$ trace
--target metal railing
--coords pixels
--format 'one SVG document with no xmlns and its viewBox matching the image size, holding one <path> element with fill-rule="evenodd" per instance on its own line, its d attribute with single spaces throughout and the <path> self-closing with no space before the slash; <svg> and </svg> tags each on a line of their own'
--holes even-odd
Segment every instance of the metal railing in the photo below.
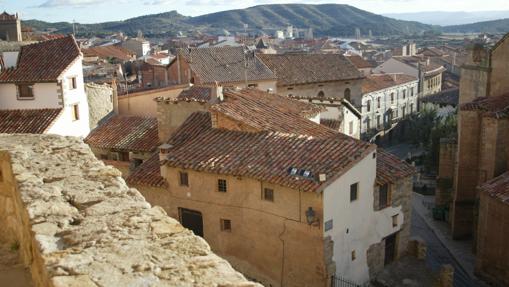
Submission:
<svg viewBox="0 0 509 287">
<path fill-rule="evenodd" d="M 367 287 L 369 286 L 369 282 L 364 284 L 359 284 L 351 280 L 349 280 L 340 276 L 336 275 L 332 275 L 334 276 L 331 276 L 331 282 L 330 286 L 333 287 Z"/>
</svg>

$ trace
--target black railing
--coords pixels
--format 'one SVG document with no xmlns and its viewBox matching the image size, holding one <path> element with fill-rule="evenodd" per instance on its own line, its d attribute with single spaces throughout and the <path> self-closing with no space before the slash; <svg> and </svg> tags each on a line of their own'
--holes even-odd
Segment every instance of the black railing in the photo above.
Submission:
<svg viewBox="0 0 509 287">
<path fill-rule="evenodd" d="M 367 287 L 370 285 L 368 284 L 359 284 L 351 280 L 349 280 L 340 276 L 334 275 L 335 276 L 331 276 L 331 282 L 330 286 L 333 287 Z"/>
</svg>

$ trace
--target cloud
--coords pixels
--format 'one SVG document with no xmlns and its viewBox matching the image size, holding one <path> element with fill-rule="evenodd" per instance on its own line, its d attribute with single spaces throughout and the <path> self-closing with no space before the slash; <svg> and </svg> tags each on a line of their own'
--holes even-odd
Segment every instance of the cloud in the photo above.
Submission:
<svg viewBox="0 0 509 287">
<path fill-rule="evenodd" d="M 104 0 L 48 0 L 36 7 L 42 8 L 61 7 L 81 7 L 93 5 L 101 3 L 104 3 Z"/>
</svg>

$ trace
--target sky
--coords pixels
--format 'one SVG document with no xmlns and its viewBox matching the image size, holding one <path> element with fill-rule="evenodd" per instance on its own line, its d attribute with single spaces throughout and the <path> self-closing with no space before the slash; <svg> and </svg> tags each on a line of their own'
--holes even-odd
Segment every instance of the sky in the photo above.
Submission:
<svg viewBox="0 0 509 287">
<path fill-rule="evenodd" d="M 269 0 L 133 0 L 0 0 L 0 7 L 9 13 L 20 12 L 22 19 L 36 19 L 51 22 L 68 21 L 66 22 L 92 23 L 121 20 L 143 15 L 160 13 L 175 10 L 186 16 L 195 16 L 225 10 L 246 8 L 252 6 L 263 4 L 288 3 L 297 3 L 318 4 L 329 3 L 348 4 L 377 14 L 430 11 L 492 11 L 509 10 L 509 0 L 482 0 L 482 7 L 478 7 L 480 0 L 351 0 L 347 1 L 335 0 L 295 0 L 291 1 Z"/>
</svg>

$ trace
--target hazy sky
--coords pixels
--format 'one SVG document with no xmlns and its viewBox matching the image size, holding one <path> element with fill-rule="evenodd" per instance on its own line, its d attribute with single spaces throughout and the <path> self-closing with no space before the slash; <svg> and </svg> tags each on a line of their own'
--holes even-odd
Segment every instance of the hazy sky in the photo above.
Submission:
<svg viewBox="0 0 509 287">
<path fill-rule="evenodd" d="M 348 1 L 334 0 L 299 0 L 289 1 L 267 0 L 140 0 L 136 1 L 130 0 L 0 0 L 0 6 L 5 10 L 11 13 L 17 11 L 21 13 L 23 19 L 36 19 L 54 22 L 75 20 L 82 23 L 90 23 L 125 19 L 142 15 L 166 12 L 176 10 L 181 14 L 191 16 L 232 9 L 243 8 L 261 4 L 280 3 L 304 3 L 313 4 L 334 3 L 349 4 L 358 8 L 375 13 L 387 13 L 433 11 L 486 11 L 509 10 L 509 0 L 373 0 L 352 0 Z"/>
</svg>

